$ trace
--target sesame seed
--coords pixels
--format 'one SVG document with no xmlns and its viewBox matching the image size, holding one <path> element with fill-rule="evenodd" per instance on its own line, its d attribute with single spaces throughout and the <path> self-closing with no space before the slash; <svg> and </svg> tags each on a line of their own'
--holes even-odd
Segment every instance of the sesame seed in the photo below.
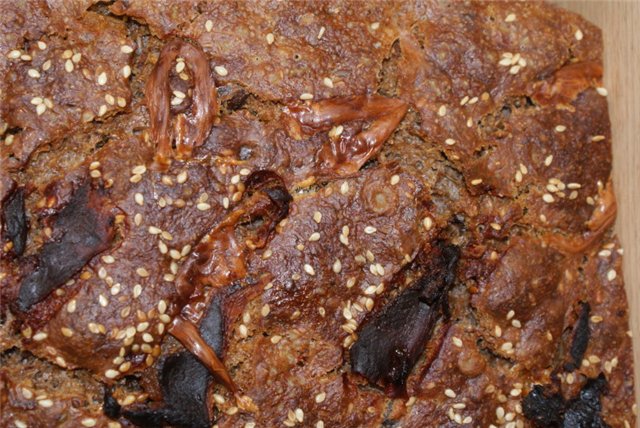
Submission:
<svg viewBox="0 0 640 428">
<path fill-rule="evenodd" d="M 319 30 L 319 32 L 317 36 L 317 39 L 321 39 L 323 36 L 326 30 L 324 26 L 322 26 Z"/>
<path fill-rule="evenodd" d="M 72 313 L 75 312 L 76 308 L 76 301 L 74 298 L 67 303 L 67 305 L 66 309 L 68 313 Z"/>
<path fill-rule="evenodd" d="M 373 285 L 369 285 L 364 291 L 364 294 L 367 295 L 371 295 L 375 294 L 377 290 L 377 286 Z"/>
<path fill-rule="evenodd" d="M 433 220 L 429 217 L 425 217 L 422 222 L 424 227 L 427 231 L 431 229 L 433 225 Z"/>
<path fill-rule="evenodd" d="M 319 240 L 320 238 L 320 233 L 318 232 L 313 232 L 308 239 L 310 242 L 314 242 Z"/>
<path fill-rule="evenodd" d="M 135 193 L 134 197 L 135 203 L 141 206 L 144 204 L 144 198 L 142 194 L 140 193 Z"/>
<path fill-rule="evenodd" d="M 265 304 L 261 309 L 261 315 L 264 317 L 268 316 L 268 315 L 270 312 L 270 306 L 267 304 Z"/>
<path fill-rule="evenodd" d="M 337 258 L 332 267 L 333 272 L 337 274 L 341 272 L 342 268 L 342 265 L 340 260 L 338 259 Z"/>
<path fill-rule="evenodd" d="M 100 294 L 98 300 L 99 300 L 99 304 L 103 307 L 106 307 L 108 304 L 108 300 L 104 295 Z"/>
<path fill-rule="evenodd" d="M 61 333 L 66 337 L 72 337 L 73 335 L 73 331 L 70 329 L 66 327 L 62 327 L 61 329 Z"/>
<path fill-rule="evenodd" d="M 542 197 L 543 201 L 547 203 L 552 203 L 555 201 L 554 197 L 550 194 L 549 193 L 545 193 Z"/>
<path fill-rule="evenodd" d="M 248 331 L 247 327 L 243 324 L 242 323 L 239 327 L 239 333 L 241 337 L 246 338 L 248 337 Z"/>
<path fill-rule="evenodd" d="M 344 130 L 344 127 L 341 125 L 336 126 L 332 127 L 328 133 L 328 136 L 331 138 L 336 138 L 342 134 Z"/>
<path fill-rule="evenodd" d="M 147 277 L 149 276 L 149 272 L 143 267 L 140 267 L 136 268 L 136 273 L 141 277 Z"/>
<path fill-rule="evenodd" d="M 44 71 L 48 71 L 50 69 L 52 62 L 51 64 L 51 60 L 46 60 L 42 65 L 42 70 Z"/>
<path fill-rule="evenodd" d="M 302 100 L 312 100 L 314 98 L 313 94 L 309 93 L 302 93 L 299 98 Z"/>
<path fill-rule="evenodd" d="M 43 332 L 39 332 L 34 335 L 32 339 L 35 341 L 41 341 L 47 338 L 48 337 L 47 333 Z"/>
<path fill-rule="evenodd" d="M 312 276 L 315 275 L 315 271 L 313 267 L 311 265 L 307 264 L 305 264 L 304 267 L 304 271 L 308 274 Z"/>
<path fill-rule="evenodd" d="M 213 22 L 211 20 L 207 20 L 205 23 L 205 28 L 207 32 L 211 32 L 213 28 Z"/>
<path fill-rule="evenodd" d="M 298 408 L 297 408 L 294 413 L 295 413 L 295 417 L 298 422 L 302 423 L 304 418 L 304 413 L 302 409 Z"/>
<path fill-rule="evenodd" d="M 514 65 L 509 69 L 509 73 L 514 75 L 518 73 L 520 70 L 521 66 L 519 65 Z"/>
<path fill-rule="evenodd" d="M 555 127 L 555 131 L 561 133 L 565 131 L 566 130 L 566 126 L 562 125 L 558 125 Z"/>
<path fill-rule="evenodd" d="M 447 138 L 445 141 L 445 144 L 451 146 L 456 144 L 456 141 L 455 140 L 451 138 Z"/>
<path fill-rule="evenodd" d="M 53 406 L 53 401 L 49 399 L 38 400 L 38 405 L 45 408 L 49 408 Z"/>
<path fill-rule="evenodd" d="M 116 377 L 120 374 L 117 370 L 109 369 L 107 370 L 106 370 L 105 374 L 104 374 L 106 378 L 112 379 Z"/>
<path fill-rule="evenodd" d="M 103 104 L 103 105 L 100 106 L 98 112 L 98 116 L 100 117 L 104 116 L 105 113 L 106 115 L 107 110 L 107 106 Z"/>
<path fill-rule="evenodd" d="M 276 344 L 282 339 L 282 336 L 277 335 L 275 335 L 270 338 L 271 343 Z"/>
<path fill-rule="evenodd" d="M 506 319 L 509 320 L 511 320 L 515 315 L 515 311 L 511 310 L 507 313 Z"/>
<path fill-rule="evenodd" d="M 577 29 L 574 34 L 575 38 L 575 39 L 579 41 L 583 39 L 583 34 L 581 30 L 579 29 Z"/>
<path fill-rule="evenodd" d="M 349 191 L 349 185 L 346 181 L 342 183 L 340 189 L 340 193 L 344 195 Z"/>
<path fill-rule="evenodd" d="M 476 185 L 478 185 L 482 183 L 484 181 L 480 178 L 475 179 L 471 180 L 471 184 L 475 186 Z"/>
<path fill-rule="evenodd" d="M 323 84 L 328 87 L 331 88 L 333 88 L 334 87 L 332 79 L 328 77 L 325 77 L 323 80 Z"/>
<path fill-rule="evenodd" d="M 610 281 L 614 281 L 617 276 L 617 272 L 613 269 L 612 269 L 607 272 L 607 279 Z"/>
<path fill-rule="evenodd" d="M 103 72 L 99 74 L 97 81 L 98 85 L 103 86 L 107 83 L 107 76 L 106 72 Z"/>
<path fill-rule="evenodd" d="M 438 115 L 442 117 L 444 117 L 446 115 L 447 111 L 447 107 L 445 105 L 441 105 L 438 110 Z"/>
<path fill-rule="evenodd" d="M 121 70 L 121 72 L 124 78 L 128 78 L 131 74 L 131 68 L 129 65 L 125 65 Z"/>
<path fill-rule="evenodd" d="M 520 321 L 516 319 L 513 319 L 511 322 L 512 326 L 516 328 L 521 328 L 522 326 Z"/>
<path fill-rule="evenodd" d="M 379 28 L 380 24 L 379 22 L 375 22 L 371 24 L 370 27 L 373 30 L 377 30 Z"/>
<path fill-rule="evenodd" d="M 514 22 L 516 19 L 516 15 L 514 13 L 509 13 L 505 19 L 505 22 Z"/>
<path fill-rule="evenodd" d="M 69 59 L 68 58 L 65 62 L 65 71 L 69 73 L 73 72 L 74 70 L 74 66 L 73 62 Z"/>
<path fill-rule="evenodd" d="M 177 73 L 181 73 L 185 68 L 185 63 L 182 61 L 178 61 L 175 68 Z"/>
<path fill-rule="evenodd" d="M 390 180 L 390 183 L 391 185 L 395 185 L 399 183 L 400 179 L 399 175 L 393 175 Z"/>
<path fill-rule="evenodd" d="M 452 398 L 456 398 L 457 394 L 451 389 L 447 388 L 448 389 L 445 389 L 444 393 L 447 397 Z"/>
<path fill-rule="evenodd" d="M 597 93 L 602 96 L 605 97 L 608 95 L 608 92 L 606 88 L 602 87 L 597 87 L 599 88 L 596 88 Z"/>
<path fill-rule="evenodd" d="M 188 177 L 187 171 L 181 171 L 176 177 L 177 182 L 180 184 L 182 184 L 186 182 Z"/>
<path fill-rule="evenodd" d="M 144 342 L 150 343 L 154 340 L 152 335 L 148 333 L 144 333 L 142 336 Z"/>
<path fill-rule="evenodd" d="M 378 230 L 375 227 L 371 226 L 366 226 L 364 230 L 365 233 L 368 234 L 372 234 L 376 232 Z"/>
<path fill-rule="evenodd" d="M 463 347 L 463 343 L 461 339 L 457 337 L 453 336 L 452 339 L 453 344 L 458 347 Z"/>
<path fill-rule="evenodd" d="M 196 206 L 197 209 L 201 211 L 206 211 L 210 209 L 211 207 L 211 205 L 207 203 L 198 203 Z"/>
<path fill-rule="evenodd" d="M 274 43 L 275 39 L 275 38 L 274 34 L 270 33 L 269 32 L 266 36 L 266 40 L 268 45 L 272 45 Z"/>
<path fill-rule="evenodd" d="M 315 211 L 313 215 L 313 220 L 317 223 L 319 224 L 320 223 L 322 219 L 322 215 L 319 211 Z"/>
<path fill-rule="evenodd" d="M 507 352 L 511 351 L 513 348 L 513 344 L 510 342 L 506 342 L 501 345 L 501 350 Z"/>
<path fill-rule="evenodd" d="M 550 155 L 545 158 L 544 163 L 545 166 L 550 166 L 553 160 L 553 155 Z"/>
<path fill-rule="evenodd" d="M 36 110 L 37 115 L 39 116 L 45 113 L 46 109 L 46 105 L 42 104 L 38 104 L 40 105 L 37 105 Z"/>
<path fill-rule="evenodd" d="M 219 76 L 223 76 L 223 77 L 228 75 L 228 70 L 223 66 L 216 66 L 215 65 L 214 70 Z"/>
<path fill-rule="evenodd" d="M 597 136 L 593 136 L 591 139 L 592 142 L 597 142 L 605 140 L 605 136 L 601 135 L 595 135 Z"/>
<path fill-rule="evenodd" d="M 40 77 L 40 73 L 35 69 L 29 69 L 27 74 L 29 75 L 27 76 L 34 78 L 38 78 Z"/>
</svg>

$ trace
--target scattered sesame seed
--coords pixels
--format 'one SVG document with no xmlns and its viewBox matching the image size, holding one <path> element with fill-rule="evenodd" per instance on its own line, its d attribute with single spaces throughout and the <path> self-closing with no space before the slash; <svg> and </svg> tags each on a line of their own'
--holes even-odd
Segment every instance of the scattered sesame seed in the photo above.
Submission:
<svg viewBox="0 0 640 428">
<path fill-rule="evenodd" d="M 313 94 L 309 93 L 302 93 L 299 98 L 302 100 L 312 100 L 314 98 Z"/>
<path fill-rule="evenodd" d="M 143 277 L 147 277 L 150 275 L 146 268 L 142 267 L 139 267 L 135 269 L 138 276 L 145 278 Z"/>
<path fill-rule="evenodd" d="M 552 203 L 556 200 L 555 199 L 551 194 L 548 193 L 544 193 L 542 197 L 543 201 L 547 203 Z"/>
<path fill-rule="evenodd" d="M 553 160 L 553 155 L 550 155 L 545 158 L 544 163 L 545 166 L 550 166 Z"/>
<path fill-rule="evenodd" d="M 566 130 L 566 126 L 562 125 L 558 125 L 555 127 L 555 131 L 561 133 L 565 131 Z"/>
<path fill-rule="evenodd" d="M 332 88 L 334 87 L 332 79 L 328 77 L 325 77 L 323 80 L 323 84 L 327 87 Z"/>
<path fill-rule="evenodd" d="M 607 279 L 610 281 L 616 280 L 617 274 L 616 270 L 612 269 L 607 272 Z"/>
<path fill-rule="evenodd" d="M 336 138 L 341 135 L 344 130 L 344 127 L 341 125 L 336 126 L 332 127 L 328 133 L 328 136 L 331 138 Z"/>
<path fill-rule="evenodd" d="M 340 189 L 340 193 L 344 195 L 348 193 L 349 189 L 349 185 L 346 181 L 342 183 Z"/>
<path fill-rule="evenodd" d="M 601 135 L 595 135 L 597 136 L 593 136 L 591 139 L 592 142 L 597 142 L 605 140 L 605 136 Z"/>
<path fill-rule="evenodd" d="M 27 73 L 29 77 L 36 78 L 37 78 L 41 77 L 39 71 L 35 69 L 29 69 Z"/>
<path fill-rule="evenodd" d="M 319 211 L 315 211 L 313 215 L 313 220 L 318 224 L 320 223 L 322 219 L 322 215 Z"/>
<path fill-rule="evenodd" d="M 447 112 L 447 108 L 446 105 L 441 105 L 438 110 L 438 115 L 442 117 L 444 117 L 445 116 Z"/>
<path fill-rule="evenodd" d="M 333 272 L 337 274 L 341 272 L 342 268 L 342 265 L 340 260 L 338 259 L 337 258 L 332 267 Z"/>
<path fill-rule="evenodd" d="M 445 144 L 451 146 L 456 144 L 456 141 L 455 140 L 451 138 L 447 138 L 445 141 Z"/>
<path fill-rule="evenodd" d="M 133 52 L 133 48 L 131 46 L 127 45 L 122 45 L 120 48 L 120 50 L 122 53 L 129 54 Z"/>
<path fill-rule="evenodd" d="M 201 211 L 206 211 L 210 209 L 211 207 L 211 205 L 207 203 L 198 203 L 196 206 L 197 209 Z"/>
<path fill-rule="evenodd" d="M 135 193 L 134 197 L 135 203 L 141 206 L 144 204 L 144 198 L 142 194 L 140 193 Z"/>
<path fill-rule="evenodd" d="M 376 232 L 378 230 L 375 227 L 371 226 L 366 226 L 364 230 L 365 233 L 368 234 L 372 234 Z"/>
<path fill-rule="evenodd" d="M 223 66 L 216 66 L 215 65 L 214 70 L 218 75 L 223 77 L 228 75 L 228 70 Z"/>
<path fill-rule="evenodd" d="M 606 88 L 602 87 L 597 87 L 596 90 L 598 94 L 604 97 L 606 97 L 608 94 L 608 92 Z"/>
<path fill-rule="evenodd" d="M 453 336 L 452 339 L 453 344 L 458 347 L 463 347 L 463 341 L 459 338 L 455 336 Z"/>
<path fill-rule="evenodd" d="M 75 312 L 76 308 L 76 301 L 74 298 L 67 303 L 66 309 L 68 313 L 72 313 Z"/>
<path fill-rule="evenodd" d="M 422 222 L 422 223 L 424 227 L 427 231 L 431 229 L 433 225 L 433 220 L 429 217 L 425 217 Z"/>
<path fill-rule="evenodd" d="M 447 388 L 448 389 L 445 389 L 444 393 L 447 397 L 452 398 L 456 398 L 457 394 L 451 389 Z"/>
<path fill-rule="evenodd" d="M 471 184 L 475 186 L 476 185 L 482 184 L 483 180 L 484 179 L 478 178 L 476 179 L 471 180 Z"/>
<path fill-rule="evenodd" d="M 282 339 L 282 336 L 278 335 L 275 335 L 270 338 L 271 343 L 276 344 Z"/>
<path fill-rule="evenodd" d="M 32 339 L 35 341 L 41 341 L 47 338 L 48 336 L 48 334 L 44 332 L 39 332 L 34 335 L 33 335 Z"/>
<path fill-rule="evenodd" d="M 516 15 L 514 13 L 509 13 L 505 19 L 505 22 L 514 22 L 516 19 Z"/>
<path fill-rule="evenodd" d="M 399 183 L 400 179 L 399 175 L 393 175 L 390 180 L 390 183 L 391 185 L 395 185 Z"/>
<path fill-rule="evenodd" d="M 68 58 L 65 62 L 65 71 L 69 73 L 73 72 L 74 70 L 74 66 L 73 62 L 69 59 Z"/>
<path fill-rule="evenodd" d="M 317 39 L 321 39 L 323 36 L 326 30 L 324 26 L 322 26 L 319 30 L 319 32 L 317 36 Z"/>
<path fill-rule="evenodd" d="M 105 371 L 105 377 L 109 379 L 112 379 L 116 377 L 120 374 L 117 370 L 109 369 Z"/>
<path fill-rule="evenodd" d="M 182 61 L 178 61 L 175 68 L 177 73 L 181 73 L 184 70 L 186 66 L 184 62 Z"/>
<path fill-rule="evenodd" d="M 106 115 L 107 110 L 107 106 L 103 104 L 103 105 L 100 106 L 98 112 L 98 116 L 100 117 L 104 116 L 105 113 Z"/>
<path fill-rule="evenodd" d="M 98 85 L 103 86 L 107 83 L 107 76 L 106 72 L 103 72 L 99 74 L 97 81 Z"/>
<path fill-rule="evenodd" d="M 575 39 L 579 41 L 583 39 L 583 34 L 581 30 L 579 29 L 577 29 L 574 34 L 575 38 Z"/>
<path fill-rule="evenodd" d="M 268 33 L 266 36 L 266 40 L 268 45 L 272 45 L 274 43 L 275 39 L 275 37 L 273 33 Z"/>
<path fill-rule="evenodd" d="M 304 271 L 308 274 L 312 276 L 315 275 L 315 271 L 313 267 L 311 265 L 307 264 L 305 264 L 304 267 Z"/>
<path fill-rule="evenodd" d="M 37 115 L 39 116 L 45 113 L 46 109 L 46 105 L 42 104 L 38 104 L 40 105 L 37 105 L 36 110 Z"/>
<path fill-rule="evenodd" d="M 42 70 L 44 71 L 48 71 L 50 69 L 52 62 L 51 64 L 51 60 L 46 60 L 42 65 Z"/>
<path fill-rule="evenodd" d="M 213 28 L 213 22 L 211 20 L 207 20 L 205 23 L 205 28 L 207 32 L 211 32 Z"/>
<path fill-rule="evenodd" d="M 121 70 L 121 72 L 124 78 L 128 78 L 131 74 L 131 68 L 129 65 L 125 65 Z"/>
<path fill-rule="evenodd" d="M 270 306 L 267 304 L 265 304 L 261 309 L 261 315 L 264 317 L 268 316 L 268 315 L 270 312 Z"/>
<path fill-rule="evenodd" d="M 38 405 L 45 408 L 49 408 L 53 406 L 53 401 L 49 399 L 38 400 Z"/>
<path fill-rule="evenodd" d="M 304 419 L 304 413 L 302 409 L 298 408 L 297 408 L 294 413 L 295 413 L 295 417 L 298 422 L 302 423 Z"/>
</svg>

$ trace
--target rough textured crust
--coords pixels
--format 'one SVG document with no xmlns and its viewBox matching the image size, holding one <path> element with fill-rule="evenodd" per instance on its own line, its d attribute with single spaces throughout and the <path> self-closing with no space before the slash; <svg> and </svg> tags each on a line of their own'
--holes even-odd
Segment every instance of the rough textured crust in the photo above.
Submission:
<svg viewBox="0 0 640 428">
<path fill-rule="evenodd" d="M 187 7 L 171 1 L 120 1 L 109 4 L 86 2 L 2 2 L 0 65 L 0 195 L 3 227 L 0 270 L 0 426 L 132 426 L 136 418 L 179 424 L 181 404 L 166 384 L 168 358 L 181 359 L 179 319 L 199 325 L 200 343 L 215 350 L 233 381 L 201 382 L 194 392 L 207 408 L 197 416 L 220 427 L 284 426 L 347 427 L 372 426 L 534 426 L 535 415 L 522 400 L 540 391 L 554 418 L 582 417 L 592 426 L 631 427 L 635 422 L 631 342 L 621 266 L 623 252 L 610 228 L 616 213 L 611 181 L 611 135 L 602 76 L 602 40 L 600 30 L 578 16 L 543 3 L 377 2 L 216 2 Z M 358 332 L 415 285 L 438 315 L 420 335 L 419 353 L 393 394 L 352 371 L 349 348 L 358 340 Z M 86 263 L 45 293 L 20 304 L 22 283 L 42 267 L 48 244 L 71 249 L 52 261 L 66 267 L 78 264 L 62 255 L 86 255 Z M 431 288 L 420 285 L 443 241 L 461 250 L 450 292 L 434 301 Z M 158 85 L 147 85 L 153 75 L 171 87 L 170 120 L 150 121 L 147 105 Z M 101 231 L 98 237 L 72 229 L 78 192 L 88 192 L 82 210 Z M 162 48 L 171 43 L 190 55 L 157 74 Z M 606 385 L 588 404 L 579 397 L 603 373 Z M 176 154 L 155 134 L 160 124 L 171 130 Z M 277 175 L 259 188 L 252 173 L 268 169 Z M 190 96 L 215 85 L 215 92 L 199 100 Z M 192 297 L 181 292 L 192 279 L 197 286 Z M 198 128 L 198 138 L 188 137 L 191 125 Z"/>
</svg>

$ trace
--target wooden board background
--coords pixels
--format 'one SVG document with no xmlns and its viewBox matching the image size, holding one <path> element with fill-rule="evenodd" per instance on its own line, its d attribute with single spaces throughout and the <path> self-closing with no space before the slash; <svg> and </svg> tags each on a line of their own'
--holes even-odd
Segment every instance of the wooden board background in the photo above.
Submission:
<svg viewBox="0 0 640 428">
<path fill-rule="evenodd" d="M 625 252 L 623 266 L 627 294 L 631 310 L 631 326 L 634 337 L 636 403 L 639 402 L 640 394 L 640 31 L 638 27 L 640 20 L 640 0 L 628 0 L 626 1 L 559 1 L 555 3 L 565 8 L 579 13 L 602 29 L 604 40 L 604 81 L 609 93 L 608 97 L 613 137 L 613 168 L 614 184 L 618 202 L 618 215 L 615 227 Z M 640 420 L 636 426 L 640 428 Z"/>
</svg>

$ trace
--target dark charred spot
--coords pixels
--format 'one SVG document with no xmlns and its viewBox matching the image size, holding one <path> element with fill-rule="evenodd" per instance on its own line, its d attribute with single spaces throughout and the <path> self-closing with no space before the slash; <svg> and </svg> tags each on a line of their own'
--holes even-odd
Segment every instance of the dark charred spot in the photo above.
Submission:
<svg viewBox="0 0 640 428">
<path fill-rule="evenodd" d="M 436 324 L 446 311 L 448 292 L 454 281 L 459 253 L 459 249 L 453 246 L 443 245 L 437 251 L 437 255 L 429 269 L 428 273 L 420 277 L 417 281 L 365 322 L 358 334 L 358 339 L 350 350 L 351 365 L 354 372 L 363 376 L 371 383 L 382 387 L 392 396 L 405 394 L 406 380 L 431 337 Z"/>
<path fill-rule="evenodd" d="M 606 389 L 607 383 L 602 372 L 597 378 L 589 379 L 575 398 L 565 401 L 560 393 L 552 391 L 552 386 L 535 385 L 529 394 L 522 400 L 523 413 L 527 419 L 531 420 L 536 427 L 554 428 L 558 427 L 571 428 L 607 428 L 608 426 L 603 420 L 600 414 L 602 408 L 600 398 Z"/>
<path fill-rule="evenodd" d="M 26 312 L 35 304 L 43 300 L 55 289 L 71 278 L 77 273 L 95 256 L 108 248 L 113 238 L 114 230 L 113 226 L 114 216 L 105 209 L 105 199 L 85 184 L 74 192 L 69 202 L 58 214 L 53 225 L 54 239 L 44 245 L 38 255 L 34 270 L 27 273 L 21 284 L 16 305 L 19 312 Z"/>
<path fill-rule="evenodd" d="M 589 323 L 590 307 L 589 303 L 586 302 L 581 304 L 581 310 L 577 321 L 573 331 L 573 338 L 569 353 L 571 361 L 565 364 L 565 371 L 572 371 L 580 367 L 583 358 L 589 343 L 590 335 Z"/>
<path fill-rule="evenodd" d="M 24 197 L 25 199 L 25 192 L 24 188 L 16 188 L 7 199 L 3 205 L 2 219 L 4 227 L 3 237 L 12 243 L 12 250 L 14 254 L 18 256 L 22 255 L 25 249 L 28 229 L 27 218 L 25 212 Z"/>
<path fill-rule="evenodd" d="M 109 388 L 105 388 L 104 393 L 104 399 L 103 408 L 104 414 L 108 417 L 112 419 L 117 419 L 120 415 L 121 407 L 117 401 L 113 396 L 111 391 Z"/>
</svg>

